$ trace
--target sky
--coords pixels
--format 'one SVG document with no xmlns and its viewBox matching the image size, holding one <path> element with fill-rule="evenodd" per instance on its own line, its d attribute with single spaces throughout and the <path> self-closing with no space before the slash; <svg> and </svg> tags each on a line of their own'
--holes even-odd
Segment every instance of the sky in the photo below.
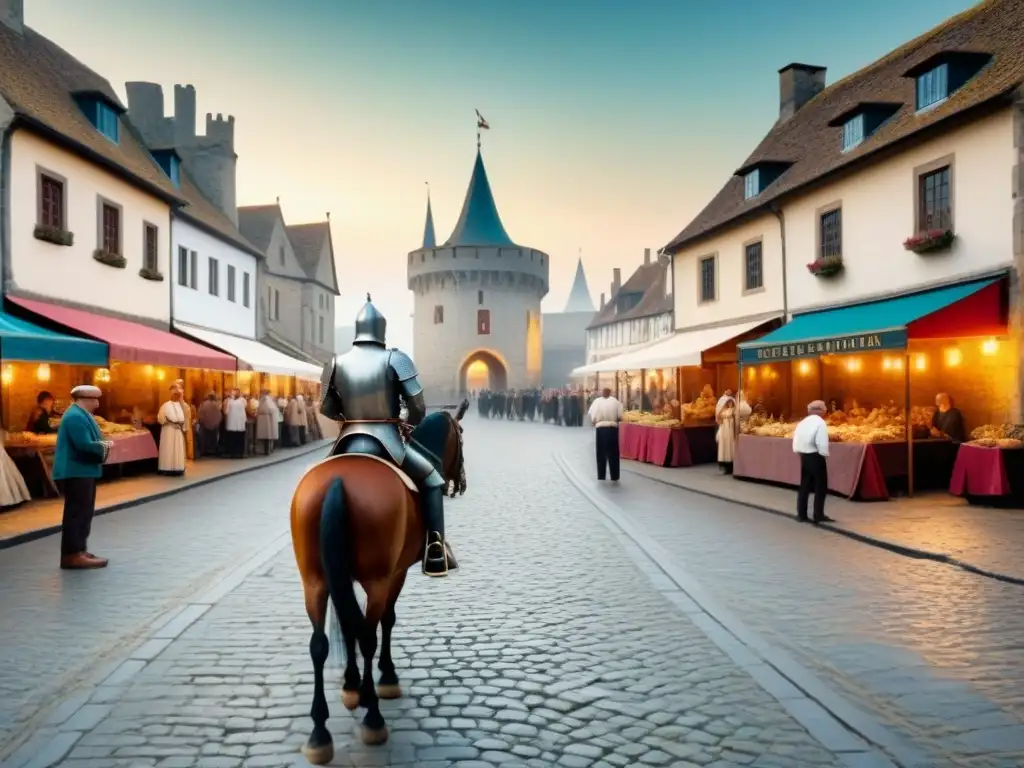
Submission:
<svg viewBox="0 0 1024 768">
<path fill-rule="evenodd" d="M 341 296 L 336 315 L 338 326 L 349 326 L 368 291 L 389 320 L 389 342 L 411 348 L 412 298 L 405 281 L 406 254 L 421 245 L 428 181 L 439 242 L 447 239 L 459 215 L 475 155 L 477 108 L 492 126 L 483 136 L 483 155 L 500 214 L 512 240 L 551 255 L 550 289 L 543 311 L 563 309 L 581 253 L 595 305 L 619 266 L 625 278 L 642 261 L 644 248 L 660 249 L 699 212 L 768 131 L 778 114 L 778 69 L 795 61 L 827 67 L 830 84 L 974 3 L 964 0 L 867 0 L 815 10 L 803 0 L 514 0 L 109 0 L 25 0 L 26 22 L 106 77 L 124 98 L 124 82 L 137 79 L 163 85 L 166 114 L 173 114 L 173 84 L 195 85 L 200 133 L 207 112 L 235 115 L 238 204 L 270 203 L 279 197 L 288 223 L 322 220 L 330 212 Z"/>
</svg>

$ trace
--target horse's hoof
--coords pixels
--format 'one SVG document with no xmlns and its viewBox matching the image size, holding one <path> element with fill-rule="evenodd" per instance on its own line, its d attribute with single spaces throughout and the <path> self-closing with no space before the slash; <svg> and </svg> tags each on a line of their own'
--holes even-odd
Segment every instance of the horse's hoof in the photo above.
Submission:
<svg viewBox="0 0 1024 768">
<path fill-rule="evenodd" d="M 377 689 L 378 697 L 384 700 L 394 700 L 402 697 L 402 690 L 399 684 L 394 684 L 392 685 L 378 685 Z"/>
<path fill-rule="evenodd" d="M 310 765 L 325 765 L 331 762 L 334 756 L 334 749 L 332 741 L 326 744 L 312 748 L 309 744 L 304 744 L 301 750 L 302 754 Z"/>
<path fill-rule="evenodd" d="M 358 708 L 360 701 L 360 695 L 359 691 L 342 690 L 342 703 L 345 709 L 349 711 L 353 711 Z"/>
<path fill-rule="evenodd" d="M 361 739 L 364 745 L 371 746 L 377 746 L 382 745 L 387 742 L 389 735 L 388 729 L 385 725 L 379 729 L 372 729 L 364 725 L 361 728 Z"/>
</svg>

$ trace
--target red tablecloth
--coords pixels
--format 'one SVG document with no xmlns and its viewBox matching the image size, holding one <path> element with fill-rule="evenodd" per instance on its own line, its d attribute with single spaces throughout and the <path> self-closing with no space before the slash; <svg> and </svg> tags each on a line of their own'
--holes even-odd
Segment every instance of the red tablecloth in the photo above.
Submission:
<svg viewBox="0 0 1024 768">
<path fill-rule="evenodd" d="M 150 431 L 145 431 L 121 436 L 110 436 L 113 443 L 105 463 L 106 465 L 121 464 L 135 461 L 158 458 L 158 449 L 155 441 Z"/>
<path fill-rule="evenodd" d="M 856 443 L 831 443 L 827 462 L 829 490 L 851 499 L 868 501 L 887 500 L 889 496 L 883 472 L 872 444 Z M 798 487 L 800 480 L 800 462 L 792 447 L 792 439 L 744 435 L 740 435 L 736 450 L 733 473 L 735 477 L 773 482 Z"/>
<path fill-rule="evenodd" d="M 1002 449 L 962 444 L 957 455 L 949 488 L 950 493 L 957 496 L 1010 496 L 1011 488 L 1006 469 Z"/>
<path fill-rule="evenodd" d="M 715 460 L 713 453 L 709 459 L 705 444 L 708 442 L 705 432 L 710 430 L 712 444 L 714 428 L 705 426 L 678 428 L 655 427 L 646 425 L 623 423 L 619 428 L 620 457 L 664 467 L 684 467 Z"/>
</svg>

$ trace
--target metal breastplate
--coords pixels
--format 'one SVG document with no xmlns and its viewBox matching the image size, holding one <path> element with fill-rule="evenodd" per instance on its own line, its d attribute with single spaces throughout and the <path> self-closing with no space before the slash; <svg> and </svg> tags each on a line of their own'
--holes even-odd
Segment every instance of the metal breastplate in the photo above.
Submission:
<svg viewBox="0 0 1024 768">
<path fill-rule="evenodd" d="M 400 384 L 388 363 L 389 352 L 384 348 L 368 345 L 356 345 L 348 352 L 338 357 L 336 361 L 333 384 L 342 405 L 342 413 L 346 421 L 342 429 L 340 440 L 352 434 L 365 434 L 377 439 L 384 447 L 396 463 L 401 463 L 405 456 L 405 445 L 402 440 L 396 422 L 388 423 L 383 420 L 400 418 Z"/>
</svg>

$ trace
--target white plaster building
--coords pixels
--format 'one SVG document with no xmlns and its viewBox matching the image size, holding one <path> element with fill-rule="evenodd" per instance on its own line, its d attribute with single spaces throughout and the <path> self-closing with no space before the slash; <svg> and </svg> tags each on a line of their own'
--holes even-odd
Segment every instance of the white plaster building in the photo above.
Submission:
<svg viewBox="0 0 1024 768">
<path fill-rule="evenodd" d="M 712 201 L 665 249 L 674 255 L 676 329 L 685 337 L 673 342 L 679 361 L 693 345 L 685 338 L 714 332 L 742 342 L 742 356 L 783 353 L 765 345 L 831 338 L 840 317 L 889 317 L 895 300 L 914 294 L 935 312 L 984 288 L 991 291 L 990 316 L 967 318 L 985 328 L 995 328 L 1000 304 L 1010 301 L 1010 327 L 999 334 L 1012 348 L 1012 367 L 995 379 L 1013 378 L 1012 394 L 972 393 L 991 402 L 1008 400 L 988 417 L 1020 420 L 1019 332 L 1021 259 L 1024 255 L 1024 100 L 1024 53 L 1001 33 L 1024 24 L 1024 5 L 1016 1 L 979 4 L 853 75 L 826 87 L 824 68 L 793 63 L 780 71 L 780 116 L 768 134 Z M 763 352 L 754 337 L 765 332 L 777 317 L 790 324 L 764 337 Z M 963 325 L 948 334 L 970 336 L 978 329 Z M 938 246 L 925 250 L 913 238 Z M 931 390 L 945 385 L 937 380 L 924 388 Z M 909 328 L 919 318 L 900 319 Z"/>
<path fill-rule="evenodd" d="M 443 245 L 436 246 L 429 200 L 423 246 L 408 254 L 408 288 L 414 292 L 414 350 L 428 402 L 439 405 L 454 402 L 467 388 L 467 373 L 474 362 L 487 366 L 490 388 L 495 390 L 539 387 L 542 370 L 541 301 L 548 291 L 549 259 L 547 253 L 516 244 L 507 233 L 498 214 L 479 148 L 461 214 L 452 234 Z"/>
<path fill-rule="evenodd" d="M 170 320 L 169 257 L 171 204 L 182 202 L 180 193 L 138 140 L 130 125 L 122 117 L 125 110 L 107 81 L 22 22 L 21 3 L 5 3 L 0 32 L 4 39 L 0 75 L 0 127 L 4 128 L 4 195 L 9 204 L 3 248 L 5 294 L 84 308 L 101 307 L 104 312 L 166 328 Z"/>
<path fill-rule="evenodd" d="M 648 347 L 672 335 L 673 303 L 668 259 L 652 260 L 651 249 L 644 250 L 644 262 L 634 272 L 625 283 L 621 283 L 621 269 L 615 267 L 608 300 L 601 294 L 601 308 L 586 330 L 586 364 L 576 369 L 576 376 L 619 370 L 614 361 L 619 356 Z"/>
<path fill-rule="evenodd" d="M 49 40 L 25 25 L 21 0 L 0 0 L 0 190 L 3 194 L 2 251 L 4 310 L 28 320 L 67 330 L 72 345 L 91 338 L 89 355 L 67 351 L 51 357 L 22 345 L 25 356 L 11 355 L 18 345 L 3 342 L 4 361 L 47 362 L 95 366 L 91 374 L 81 371 L 74 375 L 98 381 L 129 381 L 133 375 L 125 369 L 113 371 L 114 364 L 146 365 L 155 382 L 188 368 L 234 372 L 235 358 L 171 333 L 170 236 L 172 207 L 185 202 L 178 189 L 142 143 L 108 81 Z M 39 368 L 38 381 L 49 381 L 49 368 Z"/>
</svg>

